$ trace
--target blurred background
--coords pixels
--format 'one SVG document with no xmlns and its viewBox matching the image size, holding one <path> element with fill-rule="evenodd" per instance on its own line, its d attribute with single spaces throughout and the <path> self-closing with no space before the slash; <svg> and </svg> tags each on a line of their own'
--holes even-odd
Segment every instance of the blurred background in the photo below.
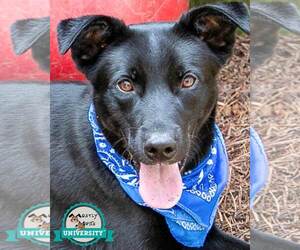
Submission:
<svg viewBox="0 0 300 250">
<path fill-rule="evenodd" d="M 269 174 L 265 186 L 256 199 L 252 213 L 251 224 L 254 228 L 300 244 L 300 201 L 298 197 L 300 190 L 300 158 L 299 154 L 300 148 L 300 108 L 300 14 L 298 1 L 281 3 L 277 2 L 267 1 L 267 5 L 263 6 L 251 1 L 251 60 L 251 98 L 250 123 L 258 132 L 264 144 L 268 162 Z"/>
<path fill-rule="evenodd" d="M 7 237 L 6 230 L 16 230 L 18 225 L 26 226 L 20 220 L 20 216 L 27 209 L 33 206 L 50 201 L 50 168 L 49 164 L 50 124 L 50 87 L 49 83 L 50 77 L 49 71 L 50 57 L 49 45 L 50 27 L 49 17 L 50 13 L 50 2 L 41 0 L 12 0 L 8 1 L 0 0 L 0 30 L 1 42 L 0 51 L 1 55 L 0 62 L 0 180 L 0 249 L 44 249 L 46 248 L 27 240 L 19 240 L 15 242 L 6 241 Z M 50 237 L 44 239 L 47 245 L 50 241 Z"/>
</svg>

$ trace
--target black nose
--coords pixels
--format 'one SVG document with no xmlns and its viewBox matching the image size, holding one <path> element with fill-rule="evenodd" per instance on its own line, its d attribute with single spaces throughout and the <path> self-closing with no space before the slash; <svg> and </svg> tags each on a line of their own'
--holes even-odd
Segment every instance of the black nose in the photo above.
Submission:
<svg viewBox="0 0 300 250">
<path fill-rule="evenodd" d="M 147 140 L 144 146 L 144 151 L 146 155 L 149 159 L 161 162 L 171 160 L 176 154 L 176 144 L 175 140 L 170 137 L 163 135 L 156 135 Z"/>
</svg>

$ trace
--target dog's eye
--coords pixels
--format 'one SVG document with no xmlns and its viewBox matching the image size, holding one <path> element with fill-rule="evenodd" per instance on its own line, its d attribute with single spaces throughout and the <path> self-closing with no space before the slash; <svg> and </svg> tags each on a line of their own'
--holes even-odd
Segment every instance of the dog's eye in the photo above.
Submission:
<svg viewBox="0 0 300 250">
<path fill-rule="evenodd" d="M 188 75 L 185 75 L 181 82 L 181 88 L 191 88 L 197 81 L 197 77 L 195 75 L 191 74 L 186 74 Z"/>
<path fill-rule="evenodd" d="M 125 79 L 123 80 L 122 80 L 117 83 L 117 87 L 120 91 L 125 92 L 130 92 L 134 90 L 134 86 L 132 82 L 129 80 Z"/>
</svg>

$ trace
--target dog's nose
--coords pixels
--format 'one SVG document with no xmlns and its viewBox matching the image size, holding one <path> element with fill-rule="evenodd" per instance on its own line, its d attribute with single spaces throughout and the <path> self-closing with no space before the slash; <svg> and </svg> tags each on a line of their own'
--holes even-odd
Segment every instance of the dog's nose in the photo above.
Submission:
<svg viewBox="0 0 300 250">
<path fill-rule="evenodd" d="M 176 154 L 176 141 L 170 137 L 169 137 L 165 135 L 157 135 L 153 136 L 147 140 L 144 146 L 144 151 L 146 155 L 149 159 L 161 162 L 171 160 Z"/>
</svg>

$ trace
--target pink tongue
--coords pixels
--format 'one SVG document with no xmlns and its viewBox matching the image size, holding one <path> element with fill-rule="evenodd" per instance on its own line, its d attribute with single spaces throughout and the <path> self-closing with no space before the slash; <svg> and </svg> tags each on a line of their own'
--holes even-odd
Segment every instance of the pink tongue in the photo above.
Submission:
<svg viewBox="0 0 300 250">
<path fill-rule="evenodd" d="M 177 204 L 181 196 L 183 186 L 179 168 L 177 163 L 170 165 L 159 165 L 161 164 L 153 165 L 148 165 L 141 163 L 140 168 L 139 174 L 140 180 L 140 184 L 139 191 L 145 203 L 149 206 L 153 208 L 167 209 L 172 207 Z"/>
</svg>

